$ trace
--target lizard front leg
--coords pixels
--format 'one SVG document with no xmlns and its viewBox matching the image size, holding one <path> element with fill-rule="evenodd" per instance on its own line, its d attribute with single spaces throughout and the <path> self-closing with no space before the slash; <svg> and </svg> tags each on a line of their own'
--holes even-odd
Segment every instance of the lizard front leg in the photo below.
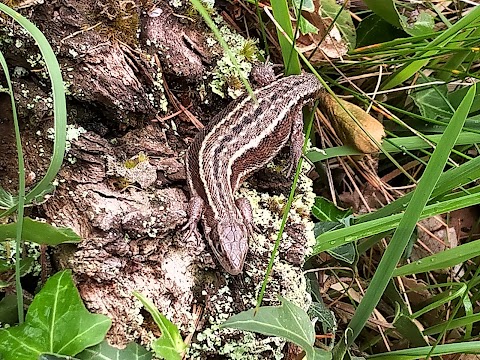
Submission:
<svg viewBox="0 0 480 360">
<path fill-rule="evenodd" d="M 292 126 L 290 138 L 291 143 L 290 150 L 290 155 L 289 164 L 285 171 L 288 178 L 296 168 L 300 158 L 302 154 L 302 150 L 304 142 L 303 123 L 303 114 L 302 112 L 303 104 L 293 108 L 289 116 Z"/>
<path fill-rule="evenodd" d="M 235 200 L 236 205 L 238 209 L 239 209 L 243 219 L 243 221 L 245 225 L 246 226 L 250 237 L 253 237 L 254 233 L 254 231 L 259 232 L 261 232 L 260 231 L 257 226 L 253 223 L 253 217 L 252 208 L 250 203 L 248 199 L 244 198 L 240 198 Z"/>
<path fill-rule="evenodd" d="M 187 213 L 189 217 L 189 220 L 181 230 L 182 231 L 188 230 L 183 239 L 184 240 L 188 239 L 192 234 L 192 233 L 196 235 L 197 239 L 200 239 L 200 235 L 198 231 L 198 222 L 200 221 L 204 208 L 204 201 L 200 196 L 196 194 L 195 195 L 191 194 L 193 195 L 190 200 L 187 209 Z"/>
</svg>

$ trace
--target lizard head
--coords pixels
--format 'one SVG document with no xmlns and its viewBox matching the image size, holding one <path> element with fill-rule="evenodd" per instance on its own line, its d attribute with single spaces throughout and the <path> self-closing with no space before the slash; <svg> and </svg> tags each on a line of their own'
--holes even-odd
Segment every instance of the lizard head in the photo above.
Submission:
<svg viewBox="0 0 480 360">
<path fill-rule="evenodd" d="M 248 232 L 246 227 L 244 224 L 234 220 L 224 220 L 219 222 L 215 229 L 210 232 L 210 237 L 209 241 L 212 249 L 216 257 L 222 266 L 232 275 L 237 275 L 242 272 L 243 266 L 248 249 Z"/>
</svg>

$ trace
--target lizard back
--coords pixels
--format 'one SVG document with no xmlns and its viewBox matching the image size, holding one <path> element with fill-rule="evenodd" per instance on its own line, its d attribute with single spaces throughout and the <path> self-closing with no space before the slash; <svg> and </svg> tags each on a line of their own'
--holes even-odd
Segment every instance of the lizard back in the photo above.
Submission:
<svg viewBox="0 0 480 360">
<path fill-rule="evenodd" d="M 270 161 L 286 144 L 289 139 L 292 129 L 291 118 L 292 112 L 300 112 L 304 105 L 316 98 L 316 93 L 322 90 L 322 85 L 313 74 L 303 74 L 282 78 L 264 87 L 257 89 L 254 93 L 259 103 L 255 103 L 247 93 L 231 103 L 211 120 L 207 126 L 199 132 L 190 147 L 187 156 L 187 170 L 189 174 L 189 186 L 194 188 L 204 201 L 212 207 L 216 217 L 232 210 L 235 205 L 233 195 L 243 180 Z"/>
</svg>

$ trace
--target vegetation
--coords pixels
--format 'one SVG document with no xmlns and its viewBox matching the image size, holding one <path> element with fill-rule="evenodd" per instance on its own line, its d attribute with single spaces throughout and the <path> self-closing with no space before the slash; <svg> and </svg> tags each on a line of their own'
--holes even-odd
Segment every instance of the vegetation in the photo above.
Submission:
<svg viewBox="0 0 480 360">
<path fill-rule="evenodd" d="M 366 108 L 383 121 L 388 136 L 382 141 L 361 130 L 351 130 L 370 137 L 377 153 L 363 158 L 357 143 L 338 143 L 339 136 L 326 124 L 313 134 L 315 111 L 306 117 L 306 135 L 314 146 L 305 145 L 306 157 L 326 180 L 328 200 L 319 195 L 312 210 L 316 223 L 316 242 L 306 263 L 313 302 L 308 313 L 287 300 L 280 297 L 280 306 L 261 307 L 263 294 L 268 291 L 268 279 L 294 197 L 301 164 L 297 168 L 282 224 L 256 307 L 228 319 L 222 326 L 284 338 L 300 346 L 308 359 L 342 359 L 350 356 L 413 359 L 453 354 L 479 353 L 479 315 L 480 245 L 476 217 L 465 229 L 450 222 L 459 209 L 475 209 L 480 202 L 479 127 L 480 95 L 477 90 L 479 61 L 480 7 L 465 1 L 412 4 L 408 2 L 365 0 L 365 10 L 347 9 L 347 1 L 338 6 L 334 0 L 322 0 L 320 11 L 317 3 L 308 0 L 294 1 L 292 5 L 280 0 L 271 2 L 272 12 L 257 1 L 251 3 L 263 20 L 275 25 L 280 49 L 265 49 L 267 53 L 281 51 L 286 74 L 299 73 L 303 65 L 319 77 L 344 114 L 360 127 L 358 116 L 342 98 Z M 18 196 L 0 188 L 1 218 L 10 217 L 11 223 L 0 225 L 0 242 L 15 238 L 15 273 L 16 296 L 5 296 L 0 302 L 0 322 L 15 325 L 0 330 L 0 353 L 4 359 L 37 359 L 51 356 L 74 356 L 80 359 L 151 359 L 153 354 L 133 343 L 121 351 L 103 342 L 112 321 L 106 317 L 89 313 L 81 301 L 69 271 L 62 271 L 52 276 L 34 298 L 24 319 L 21 279 L 30 269 L 34 260 L 22 253 L 23 241 L 47 245 L 80 241 L 72 230 L 52 226 L 24 216 L 24 207 L 40 202 L 49 191 L 64 159 L 66 140 L 66 101 L 60 68 L 48 41 L 34 25 L 0 2 L 0 10 L 14 19 L 29 32 L 39 46 L 49 74 L 54 104 L 55 138 L 51 163 L 45 176 L 27 192 L 21 139 L 9 71 L 5 57 L 0 52 L 0 60 L 11 100 L 19 163 Z M 169 321 L 142 295 L 137 293 L 137 297 L 151 314 L 162 335 L 150 345 L 156 356 L 168 359 L 181 359 L 187 348 L 177 328 Z M 191 0 L 192 4 L 211 28 L 235 66 L 240 66 L 201 2 Z M 433 217 L 443 222 L 444 237 L 419 221 Z M 128 2 L 128 19 L 116 16 L 109 19 L 119 28 L 118 17 L 130 23 L 138 20 Z M 335 286 L 322 284 L 314 275 L 321 271 L 330 279 L 335 279 Z M 421 244 L 428 255 L 418 256 L 419 237 L 422 231 L 430 242 Z M 13 272 L 12 262 L 0 260 L 0 273 Z M 333 168 L 340 168 L 343 179 L 336 184 Z M 309 43 L 291 40 L 310 33 Z M 266 39 L 264 23 L 260 22 L 259 37 Z M 249 92 L 249 85 L 239 69 L 237 73 Z M 439 250 L 431 248 L 431 240 L 442 244 Z M 4 288 L 13 284 L 14 278 L 0 284 Z M 342 192 L 353 194 L 351 199 L 342 198 Z M 327 54 L 333 47 L 337 56 L 317 54 Z M 129 40 L 137 33 L 130 28 Z M 347 211 L 340 203 L 352 205 Z M 12 308 L 19 314 L 11 318 Z M 298 20 L 292 24 L 292 13 Z M 454 234 L 459 244 L 451 241 Z M 346 321 L 341 321 L 340 309 Z"/>
</svg>

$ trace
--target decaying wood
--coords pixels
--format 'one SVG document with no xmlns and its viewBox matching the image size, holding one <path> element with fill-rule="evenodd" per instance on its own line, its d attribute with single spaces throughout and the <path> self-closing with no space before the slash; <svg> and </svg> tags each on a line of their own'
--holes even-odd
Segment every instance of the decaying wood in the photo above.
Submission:
<svg viewBox="0 0 480 360">
<path fill-rule="evenodd" d="M 36 5 L 22 10 L 46 35 L 57 55 L 68 89 L 68 122 L 85 129 L 71 145 L 54 195 L 37 210 L 50 222 L 74 229 L 84 239 L 76 246 L 62 246 L 55 250 L 56 266 L 72 268 L 81 295 L 90 310 L 110 316 L 114 322 L 107 337 L 110 343 L 123 347 L 132 340 L 148 344 L 156 334 L 140 304 L 132 295 L 133 290 L 141 292 L 154 302 L 160 311 L 181 328 L 185 337 L 195 330 L 200 332 L 224 320 L 229 316 L 252 307 L 268 261 L 285 202 L 284 195 L 270 195 L 245 187 L 241 191 L 252 199 L 258 208 L 259 226 L 262 231 L 251 245 L 244 274 L 236 279 L 226 275 L 215 263 L 203 239 L 191 239 L 185 243 L 179 230 L 186 221 L 187 196 L 185 183 L 184 152 L 196 131 L 194 126 L 174 118 L 164 123 L 149 121 L 165 116 L 160 105 L 163 95 L 157 84 L 163 77 L 152 56 L 158 54 L 170 87 L 178 99 L 195 104 L 192 111 L 201 115 L 204 111 L 199 104 L 196 86 L 214 60 L 204 44 L 207 33 L 204 27 L 179 16 L 162 1 L 154 8 L 143 9 L 140 2 L 128 1 L 127 15 L 138 24 L 139 38 L 118 38 L 113 26 L 115 14 L 126 2 L 111 1 L 59 0 Z M 40 80 L 43 64 L 26 61 L 30 55 L 39 53 L 32 41 L 11 22 L 7 24 L 14 42 L 0 44 L 12 68 L 21 68 L 26 71 L 13 79 L 26 148 L 27 170 L 40 178 L 46 169 L 51 146 L 47 130 L 52 124 L 48 82 Z M 275 295 L 280 294 L 306 304 L 306 284 L 301 270 L 307 239 L 313 232 L 312 227 L 305 231 L 309 205 L 302 205 L 301 197 L 308 196 L 309 180 L 304 177 L 307 185 L 298 192 L 291 219 L 272 280 L 267 304 L 276 301 Z M 262 358 L 278 357 L 283 345 L 274 339 L 267 340 L 216 329 L 213 333 L 220 345 L 206 345 L 210 340 L 193 338 L 191 358 L 202 358 L 219 354 L 221 344 L 245 342 L 245 354 L 254 353 L 263 345 Z M 13 149 L 7 96 L 1 95 L 0 125 L 4 128 L 1 147 Z M 0 169 L 6 169 L 0 180 L 3 186 L 15 189 L 16 166 L 11 163 L 13 156 L 0 158 Z M 193 314 L 198 306 L 204 311 L 198 320 Z M 38 99 L 32 108 L 30 99 L 38 95 Z M 263 190 L 269 186 L 259 181 Z"/>
</svg>

